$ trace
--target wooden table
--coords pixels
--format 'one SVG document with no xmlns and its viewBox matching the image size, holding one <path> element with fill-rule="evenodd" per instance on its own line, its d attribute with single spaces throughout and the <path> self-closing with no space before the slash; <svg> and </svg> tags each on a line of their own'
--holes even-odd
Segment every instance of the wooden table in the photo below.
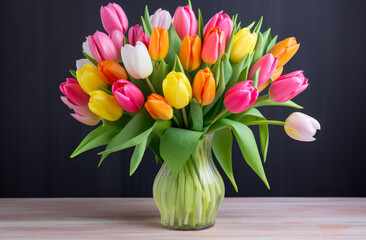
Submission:
<svg viewBox="0 0 366 240">
<path fill-rule="evenodd" d="M 206 230 L 192 232 L 168 230 L 162 227 L 159 222 L 159 214 L 152 198 L 50 198 L 46 199 L 0 199 L 0 239 L 86 239 L 90 240 L 95 239 L 204 239 L 310 239 L 366 239 L 366 198 L 226 198 L 220 208 L 215 226 Z"/>
</svg>

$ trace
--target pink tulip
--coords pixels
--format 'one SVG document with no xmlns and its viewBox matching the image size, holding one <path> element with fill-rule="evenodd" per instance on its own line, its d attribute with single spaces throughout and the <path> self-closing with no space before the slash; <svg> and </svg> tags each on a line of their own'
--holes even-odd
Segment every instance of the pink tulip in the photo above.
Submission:
<svg viewBox="0 0 366 240">
<path fill-rule="evenodd" d="M 181 40 L 187 35 L 191 35 L 193 36 L 196 34 L 197 30 L 197 20 L 195 15 L 192 9 L 187 5 L 188 6 L 180 6 L 176 9 L 173 20 L 173 24 L 176 31 Z"/>
<path fill-rule="evenodd" d="M 299 70 L 282 76 L 276 79 L 271 85 L 269 89 L 269 98 L 275 102 L 280 102 L 278 103 L 289 101 L 307 88 L 309 84 L 308 83 L 308 79 L 305 78 L 302 70 Z"/>
<path fill-rule="evenodd" d="M 233 23 L 231 19 L 227 14 L 223 14 L 223 13 L 222 9 L 221 11 L 215 14 L 206 24 L 203 29 L 203 36 L 206 36 L 206 32 L 211 28 L 214 27 L 218 27 L 221 31 L 225 32 L 226 41 L 226 45 L 228 43 L 233 29 Z"/>
<path fill-rule="evenodd" d="M 110 33 L 110 37 L 114 45 L 120 54 L 120 50 L 121 48 L 124 44 L 124 36 L 122 32 L 118 30 L 113 30 L 111 34 Z"/>
<path fill-rule="evenodd" d="M 141 42 L 148 48 L 150 40 L 150 38 L 147 34 L 143 32 L 143 29 L 141 25 L 136 24 L 136 25 L 130 28 L 128 32 L 128 41 L 132 46 L 136 46 L 136 44 L 139 40 Z"/>
<path fill-rule="evenodd" d="M 266 83 L 273 74 L 275 71 L 277 66 L 278 60 L 278 58 L 276 58 L 271 54 L 267 54 L 260 58 L 251 68 L 248 75 L 248 79 L 253 79 L 255 73 L 260 67 L 260 70 L 258 78 L 258 87 L 259 87 Z"/>
<path fill-rule="evenodd" d="M 98 124 L 100 120 L 100 117 L 96 115 L 89 110 L 88 105 L 82 106 L 78 106 L 71 103 L 66 97 L 62 96 L 61 95 L 61 99 L 65 105 L 66 105 L 76 113 L 71 114 L 72 118 L 73 117 L 80 122 L 86 125 L 93 126 Z"/>
<path fill-rule="evenodd" d="M 221 56 L 222 57 L 225 52 L 225 32 L 221 31 L 218 27 L 213 27 L 208 30 L 208 31 L 205 38 L 203 43 L 202 48 L 201 56 L 203 61 L 208 64 L 213 64 L 217 61 L 219 56 Z"/>
<path fill-rule="evenodd" d="M 111 34 L 113 30 L 118 30 L 123 33 L 124 35 L 128 28 L 128 20 L 126 15 L 121 6 L 115 3 L 110 3 L 106 6 L 101 6 L 100 12 L 102 23 L 104 28 L 108 34 Z"/>
<path fill-rule="evenodd" d="M 139 88 L 134 85 L 134 84 L 127 80 L 121 79 L 114 83 L 112 87 L 112 92 L 120 106 L 126 111 L 132 113 L 136 113 L 143 107 L 144 101 L 144 96 Z"/>
<path fill-rule="evenodd" d="M 89 100 L 89 95 L 83 91 L 77 80 L 72 78 L 67 78 L 66 81 L 61 84 L 60 85 L 60 89 L 61 91 L 72 104 L 80 106 L 84 106 L 88 104 Z"/>
<path fill-rule="evenodd" d="M 162 28 L 169 29 L 170 26 L 172 22 L 172 20 L 171 16 L 169 12 L 160 8 L 159 9 L 155 11 L 155 12 L 150 18 L 152 27 L 159 28 L 159 27 Z"/>
<path fill-rule="evenodd" d="M 227 109 L 228 110 L 233 113 L 239 113 L 244 111 L 250 107 L 257 99 L 259 93 L 258 89 L 252 86 L 254 81 L 250 80 L 246 80 L 238 83 L 233 86 L 226 92 L 224 100 L 224 104 Z"/>
<path fill-rule="evenodd" d="M 89 35 L 88 38 L 89 47 L 92 54 L 96 61 L 99 63 L 106 60 L 112 60 L 116 61 L 118 60 L 119 52 L 112 41 L 109 36 L 102 32 L 96 31 L 93 35 Z"/>
</svg>

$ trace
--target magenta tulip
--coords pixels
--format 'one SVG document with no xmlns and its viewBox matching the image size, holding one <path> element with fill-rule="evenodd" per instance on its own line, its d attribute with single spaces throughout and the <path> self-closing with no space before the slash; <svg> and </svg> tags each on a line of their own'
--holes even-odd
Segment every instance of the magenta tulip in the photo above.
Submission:
<svg viewBox="0 0 366 240">
<path fill-rule="evenodd" d="M 188 6 L 180 6 L 176 9 L 173 20 L 173 24 L 176 31 L 181 40 L 187 35 L 189 35 L 193 36 L 196 34 L 197 30 L 197 20 L 195 15 L 192 9 L 187 5 Z"/>
<path fill-rule="evenodd" d="M 70 114 L 73 117 L 80 122 L 86 125 L 93 126 L 98 124 L 101 118 L 90 111 L 88 105 L 82 106 L 78 106 L 71 103 L 65 96 L 61 96 L 61 99 L 64 104 L 74 111 L 74 113 Z"/>
<path fill-rule="evenodd" d="M 143 32 L 143 29 L 141 25 L 136 24 L 136 25 L 130 28 L 128 32 L 128 41 L 132 46 L 136 46 L 136 43 L 139 41 L 143 43 L 146 47 L 147 49 L 149 46 L 150 38 L 147 34 Z"/>
<path fill-rule="evenodd" d="M 172 19 L 170 13 L 166 10 L 160 8 L 155 11 L 155 13 L 150 17 L 151 21 L 151 24 L 153 28 L 162 28 L 169 29 L 170 26 L 172 22 Z"/>
<path fill-rule="evenodd" d="M 258 84 L 257 86 L 259 87 L 266 83 L 273 74 L 275 72 L 278 62 L 278 58 L 275 57 L 271 54 L 267 54 L 260 58 L 251 68 L 248 75 L 248 79 L 253 79 L 255 73 L 260 67 L 260 70 L 258 78 Z"/>
<path fill-rule="evenodd" d="M 114 83 L 112 87 L 112 92 L 116 99 L 119 105 L 126 111 L 132 113 L 136 113 L 143 107 L 144 101 L 144 96 L 139 88 L 134 85 L 134 84 L 127 80 L 121 79 Z"/>
<path fill-rule="evenodd" d="M 96 31 L 93 35 L 89 35 L 88 38 L 88 42 L 90 50 L 93 56 L 98 63 L 99 63 L 106 60 L 112 60 L 116 61 L 118 60 L 119 52 L 112 41 L 109 36 L 102 32 Z"/>
<path fill-rule="evenodd" d="M 60 85 L 60 89 L 61 91 L 72 104 L 80 106 L 84 106 L 88 104 L 89 99 L 89 95 L 83 91 L 77 80 L 72 78 L 67 78 L 66 81 L 61 84 Z"/>
<path fill-rule="evenodd" d="M 110 3 L 106 6 L 101 6 L 100 12 L 102 23 L 104 28 L 108 34 L 112 34 L 113 30 L 118 30 L 124 34 L 127 31 L 128 27 L 128 20 L 126 15 L 121 6 L 115 3 Z"/>
<path fill-rule="evenodd" d="M 213 27 L 208 30 L 202 46 L 202 50 L 201 55 L 202 59 L 205 63 L 210 65 L 215 63 L 218 59 L 220 55 L 222 57 L 225 52 L 225 32 L 221 31 L 218 27 Z"/>
<path fill-rule="evenodd" d="M 269 96 L 272 101 L 282 103 L 280 102 L 285 102 L 290 100 L 306 89 L 308 86 L 308 79 L 305 78 L 302 70 L 299 70 L 282 76 L 276 79 L 271 85 L 269 89 Z"/>
<path fill-rule="evenodd" d="M 221 11 L 215 14 L 206 24 L 203 29 L 203 36 L 206 36 L 206 32 L 211 28 L 214 27 L 218 27 L 221 31 L 225 32 L 226 44 L 228 43 L 233 29 L 233 23 L 231 19 L 227 14 L 223 14 L 223 13 L 222 9 Z"/>
<path fill-rule="evenodd" d="M 233 86 L 226 92 L 224 100 L 224 104 L 227 109 L 228 110 L 233 113 L 239 113 L 244 111 L 250 107 L 257 99 L 259 93 L 258 89 L 252 86 L 254 81 L 250 80 L 246 80 L 238 83 Z"/>
</svg>

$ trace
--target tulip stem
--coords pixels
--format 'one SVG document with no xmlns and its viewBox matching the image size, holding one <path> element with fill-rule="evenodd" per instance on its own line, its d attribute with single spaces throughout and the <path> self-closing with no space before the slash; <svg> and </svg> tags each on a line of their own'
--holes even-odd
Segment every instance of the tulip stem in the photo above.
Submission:
<svg viewBox="0 0 366 240">
<path fill-rule="evenodd" d="M 188 129 L 189 124 L 188 123 L 187 113 L 186 112 L 185 107 L 184 107 L 181 109 L 184 122 L 186 128 Z"/>
<path fill-rule="evenodd" d="M 216 115 L 212 121 L 212 124 L 215 122 L 225 114 L 228 110 L 226 108 L 224 109 L 219 113 Z"/>
<path fill-rule="evenodd" d="M 173 120 L 179 128 L 180 126 L 181 128 L 181 125 L 179 121 L 175 115 L 174 114 L 172 118 Z"/>
<path fill-rule="evenodd" d="M 268 124 L 275 125 L 284 126 L 285 122 L 281 121 L 271 120 L 259 120 L 257 121 L 246 122 L 248 123 L 244 124 L 248 126 L 253 125 L 257 125 Z"/>
<path fill-rule="evenodd" d="M 156 92 L 153 86 L 148 77 L 147 78 L 146 76 L 145 81 L 149 89 L 152 93 L 156 93 Z"/>
</svg>

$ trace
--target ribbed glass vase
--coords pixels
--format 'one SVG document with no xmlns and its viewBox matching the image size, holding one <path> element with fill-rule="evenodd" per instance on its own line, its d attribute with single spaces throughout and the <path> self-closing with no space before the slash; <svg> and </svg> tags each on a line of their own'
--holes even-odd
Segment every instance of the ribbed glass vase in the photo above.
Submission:
<svg viewBox="0 0 366 240">
<path fill-rule="evenodd" d="M 211 151 L 211 145 L 213 134 L 208 134 L 203 136 L 203 140 L 199 142 L 197 147 L 190 157 L 185 165 L 179 173 L 175 174 L 169 169 L 168 165 L 164 162 L 154 181 L 153 188 L 153 192 L 154 200 L 160 212 L 161 218 L 161 223 L 168 228 L 180 230 L 198 230 L 208 228 L 215 224 L 216 216 L 218 210 L 221 204 L 225 194 L 225 188 L 222 178 L 213 162 Z"/>
</svg>

